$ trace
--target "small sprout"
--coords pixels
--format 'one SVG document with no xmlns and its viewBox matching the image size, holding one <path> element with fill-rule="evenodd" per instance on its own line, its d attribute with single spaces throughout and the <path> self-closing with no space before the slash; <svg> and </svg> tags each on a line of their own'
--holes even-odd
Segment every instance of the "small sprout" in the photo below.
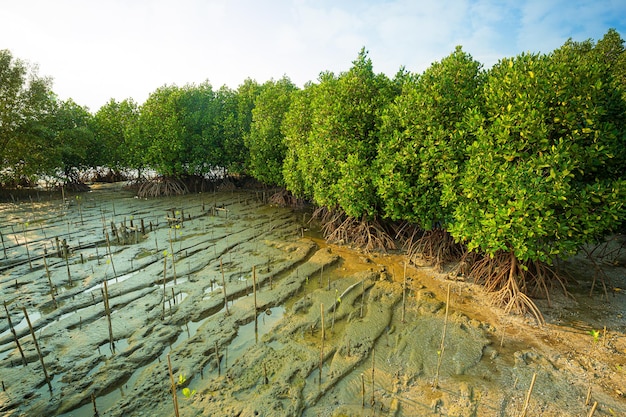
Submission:
<svg viewBox="0 0 626 417">
<path fill-rule="evenodd" d="M 192 397 L 196 392 L 196 390 L 190 390 L 190 389 L 186 387 L 182 389 L 182 394 L 188 399 Z"/>
<path fill-rule="evenodd" d="M 597 343 L 599 341 L 600 331 L 598 330 L 592 330 L 588 333 L 592 336 L 593 336 L 594 342 Z"/>
<path fill-rule="evenodd" d="M 196 390 L 191 390 L 187 387 L 183 387 L 185 388 L 182 388 L 182 394 L 188 399 L 192 397 L 196 392 Z M 186 382 L 186 378 L 184 374 L 180 374 L 178 380 L 178 386 L 182 385 Z"/>
<path fill-rule="evenodd" d="M 163 252 L 163 256 L 166 257 L 168 256 L 168 254 L 167 250 L 164 250 Z"/>
</svg>

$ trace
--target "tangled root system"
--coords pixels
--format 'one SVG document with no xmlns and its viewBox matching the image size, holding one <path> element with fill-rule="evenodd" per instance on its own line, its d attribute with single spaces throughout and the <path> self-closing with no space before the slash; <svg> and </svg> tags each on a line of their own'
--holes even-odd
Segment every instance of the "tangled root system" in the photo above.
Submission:
<svg viewBox="0 0 626 417">
<path fill-rule="evenodd" d="M 288 191 L 283 189 L 272 194 L 269 198 L 269 203 L 276 206 L 283 207 L 291 207 L 295 208 L 302 207 L 304 204 L 303 200 L 296 198 L 292 193 Z"/>
<path fill-rule="evenodd" d="M 438 270 L 442 270 L 443 265 L 447 263 L 458 261 L 462 258 L 465 252 L 465 248 L 462 244 L 455 242 L 454 238 L 445 230 L 438 228 L 418 233 L 414 233 L 407 242 L 407 254 L 409 261 L 415 264 L 420 260 L 426 261 Z"/>
<path fill-rule="evenodd" d="M 174 178 L 160 176 L 142 183 L 139 187 L 137 195 L 142 198 L 167 196 L 180 195 L 188 193 L 188 188 L 181 180 Z"/>
<path fill-rule="evenodd" d="M 64 185 L 65 190 L 73 192 L 86 192 L 90 190 L 90 187 L 86 184 L 82 182 L 77 180 L 73 180 L 66 183 Z"/>
<path fill-rule="evenodd" d="M 322 224 L 322 231 L 327 241 L 334 243 L 346 244 L 348 243 L 367 251 L 376 250 L 380 250 L 384 251 L 396 249 L 396 244 L 388 227 L 384 225 L 377 219 L 369 220 L 364 217 L 360 219 L 348 216 L 343 211 L 331 210 L 325 207 L 316 209 L 312 217 L 320 220 Z"/>
<path fill-rule="evenodd" d="M 564 280 L 544 263 L 537 261 L 519 262 L 512 252 L 499 252 L 492 256 L 485 255 L 477 258 L 470 267 L 469 272 L 476 282 L 482 284 L 491 294 L 495 304 L 503 307 L 505 311 L 520 314 L 531 313 L 539 324 L 545 324 L 543 314 L 529 296 L 545 296 L 550 305 L 549 287 L 555 282 L 559 283 L 567 295 Z"/>
</svg>

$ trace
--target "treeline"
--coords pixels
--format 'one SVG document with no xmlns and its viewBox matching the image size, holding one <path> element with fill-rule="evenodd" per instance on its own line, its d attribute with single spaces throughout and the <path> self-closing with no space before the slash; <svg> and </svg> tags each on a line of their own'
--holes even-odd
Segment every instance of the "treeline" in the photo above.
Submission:
<svg viewBox="0 0 626 417">
<path fill-rule="evenodd" d="M 0 151 L 4 184 L 45 174 L 62 175 L 71 182 L 84 167 L 105 167 L 114 173 L 125 168 L 156 170 L 160 178 L 174 181 L 225 173 L 247 174 L 267 184 L 283 187 L 294 196 L 321 206 L 327 237 L 355 241 L 366 247 L 390 247 L 402 240 L 414 251 L 439 263 L 463 253 L 468 272 L 480 277 L 510 309 L 534 308 L 525 294 L 546 290 L 552 260 L 573 254 L 584 244 L 602 239 L 624 224 L 626 207 L 626 54 L 621 36 L 612 28 L 600 41 L 568 42 L 547 54 L 525 53 L 501 60 L 488 70 L 460 48 L 418 75 L 402 69 L 392 78 L 376 73 L 364 49 L 348 71 L 337 74 L 323 71 L 316 82 L 297 88 L 287 77 L 260 84 L 248 78 L 236 91 L 225 87 L 215 91 L 210 84 L 160 87 L 140 106 L 130 100 L 109 102 L 93 115 L 72 101 L 56 102 L 48 80 L 29 75 L 25 65 L 5 51 L 0 54 Z"/>
</svg>

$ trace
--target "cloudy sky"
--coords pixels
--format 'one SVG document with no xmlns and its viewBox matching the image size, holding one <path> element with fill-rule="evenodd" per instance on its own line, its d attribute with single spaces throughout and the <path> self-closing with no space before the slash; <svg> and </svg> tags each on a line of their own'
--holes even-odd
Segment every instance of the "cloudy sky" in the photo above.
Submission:
<svg viewBox="0 0 626 417">
<path fill-rule="evenodd" d="M 208 79 L 215 88 L 225 85 L 235 89 L 248 77 L 261 82 L 286 75 L 300 87 L 307 81 L 316 81 L 320 71 L 342 72 L 348 69 L 362 47 L 368 50 L 376 71 L 393 76 L 401 66 L 418 73 L 450 53 L 458 44 L 488 68 L 501 58 L 525 52 L 549 52 L 570 38 L 579 41 L 590 39 L 599 40 L 609 28 L 614 28 L 626 39 L 626 2 L 622 0 L 337 0 L 55 0 L 0 0 L 0 49 L 9 49 L 16 57 L 37 65 L 39 75 L 53 77 L 55 92 L 63 99 L 70 98 L 94 112 L 112 98 L 119 100 L 131 97 L 140 104 L 158 87 L 167 84 L 200 83 Z"/>
</svg>

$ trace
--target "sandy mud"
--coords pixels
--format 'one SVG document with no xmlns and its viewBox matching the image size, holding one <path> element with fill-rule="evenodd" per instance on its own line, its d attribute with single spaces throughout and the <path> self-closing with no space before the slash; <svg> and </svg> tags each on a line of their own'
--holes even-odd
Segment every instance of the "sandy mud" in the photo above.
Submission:
<svg viewBox="0 0 626 417">
<path fill-rule="evenodd" d="M 67 196 L 66 201 L 37 199 L 0 205 L 0 381 L 0 414 L 4 416 L 94 416 L 94 406 L 100 416 L 175 416 L 168 360 L 172 367 L 179 416 L 519 416 L 526 410 L 527 416 L 626 416 L 626 312 L 626 250 L 618 251 L 625 239 L 618 236 L 591 259 L 580 256 L 559 266 L 569 280 L 567 297 L 556 285 L 549 299 L 536 300 L 549 323 L 539 328 L 530 317 L 513 317 L 490 305 L 488 296 L 469 280 L 424 266 L 405 266 L 401 254 L 369 254 L 325 243 L 310 229 L 306 212 L 266 206 L 256 191 L 226 191 L 171 198 L 140 200 L 117 185 L 95 186 L 91 193 Z M 27 323 L 24 308 L 31 322 L 37 346 Z"/>
</svg>

